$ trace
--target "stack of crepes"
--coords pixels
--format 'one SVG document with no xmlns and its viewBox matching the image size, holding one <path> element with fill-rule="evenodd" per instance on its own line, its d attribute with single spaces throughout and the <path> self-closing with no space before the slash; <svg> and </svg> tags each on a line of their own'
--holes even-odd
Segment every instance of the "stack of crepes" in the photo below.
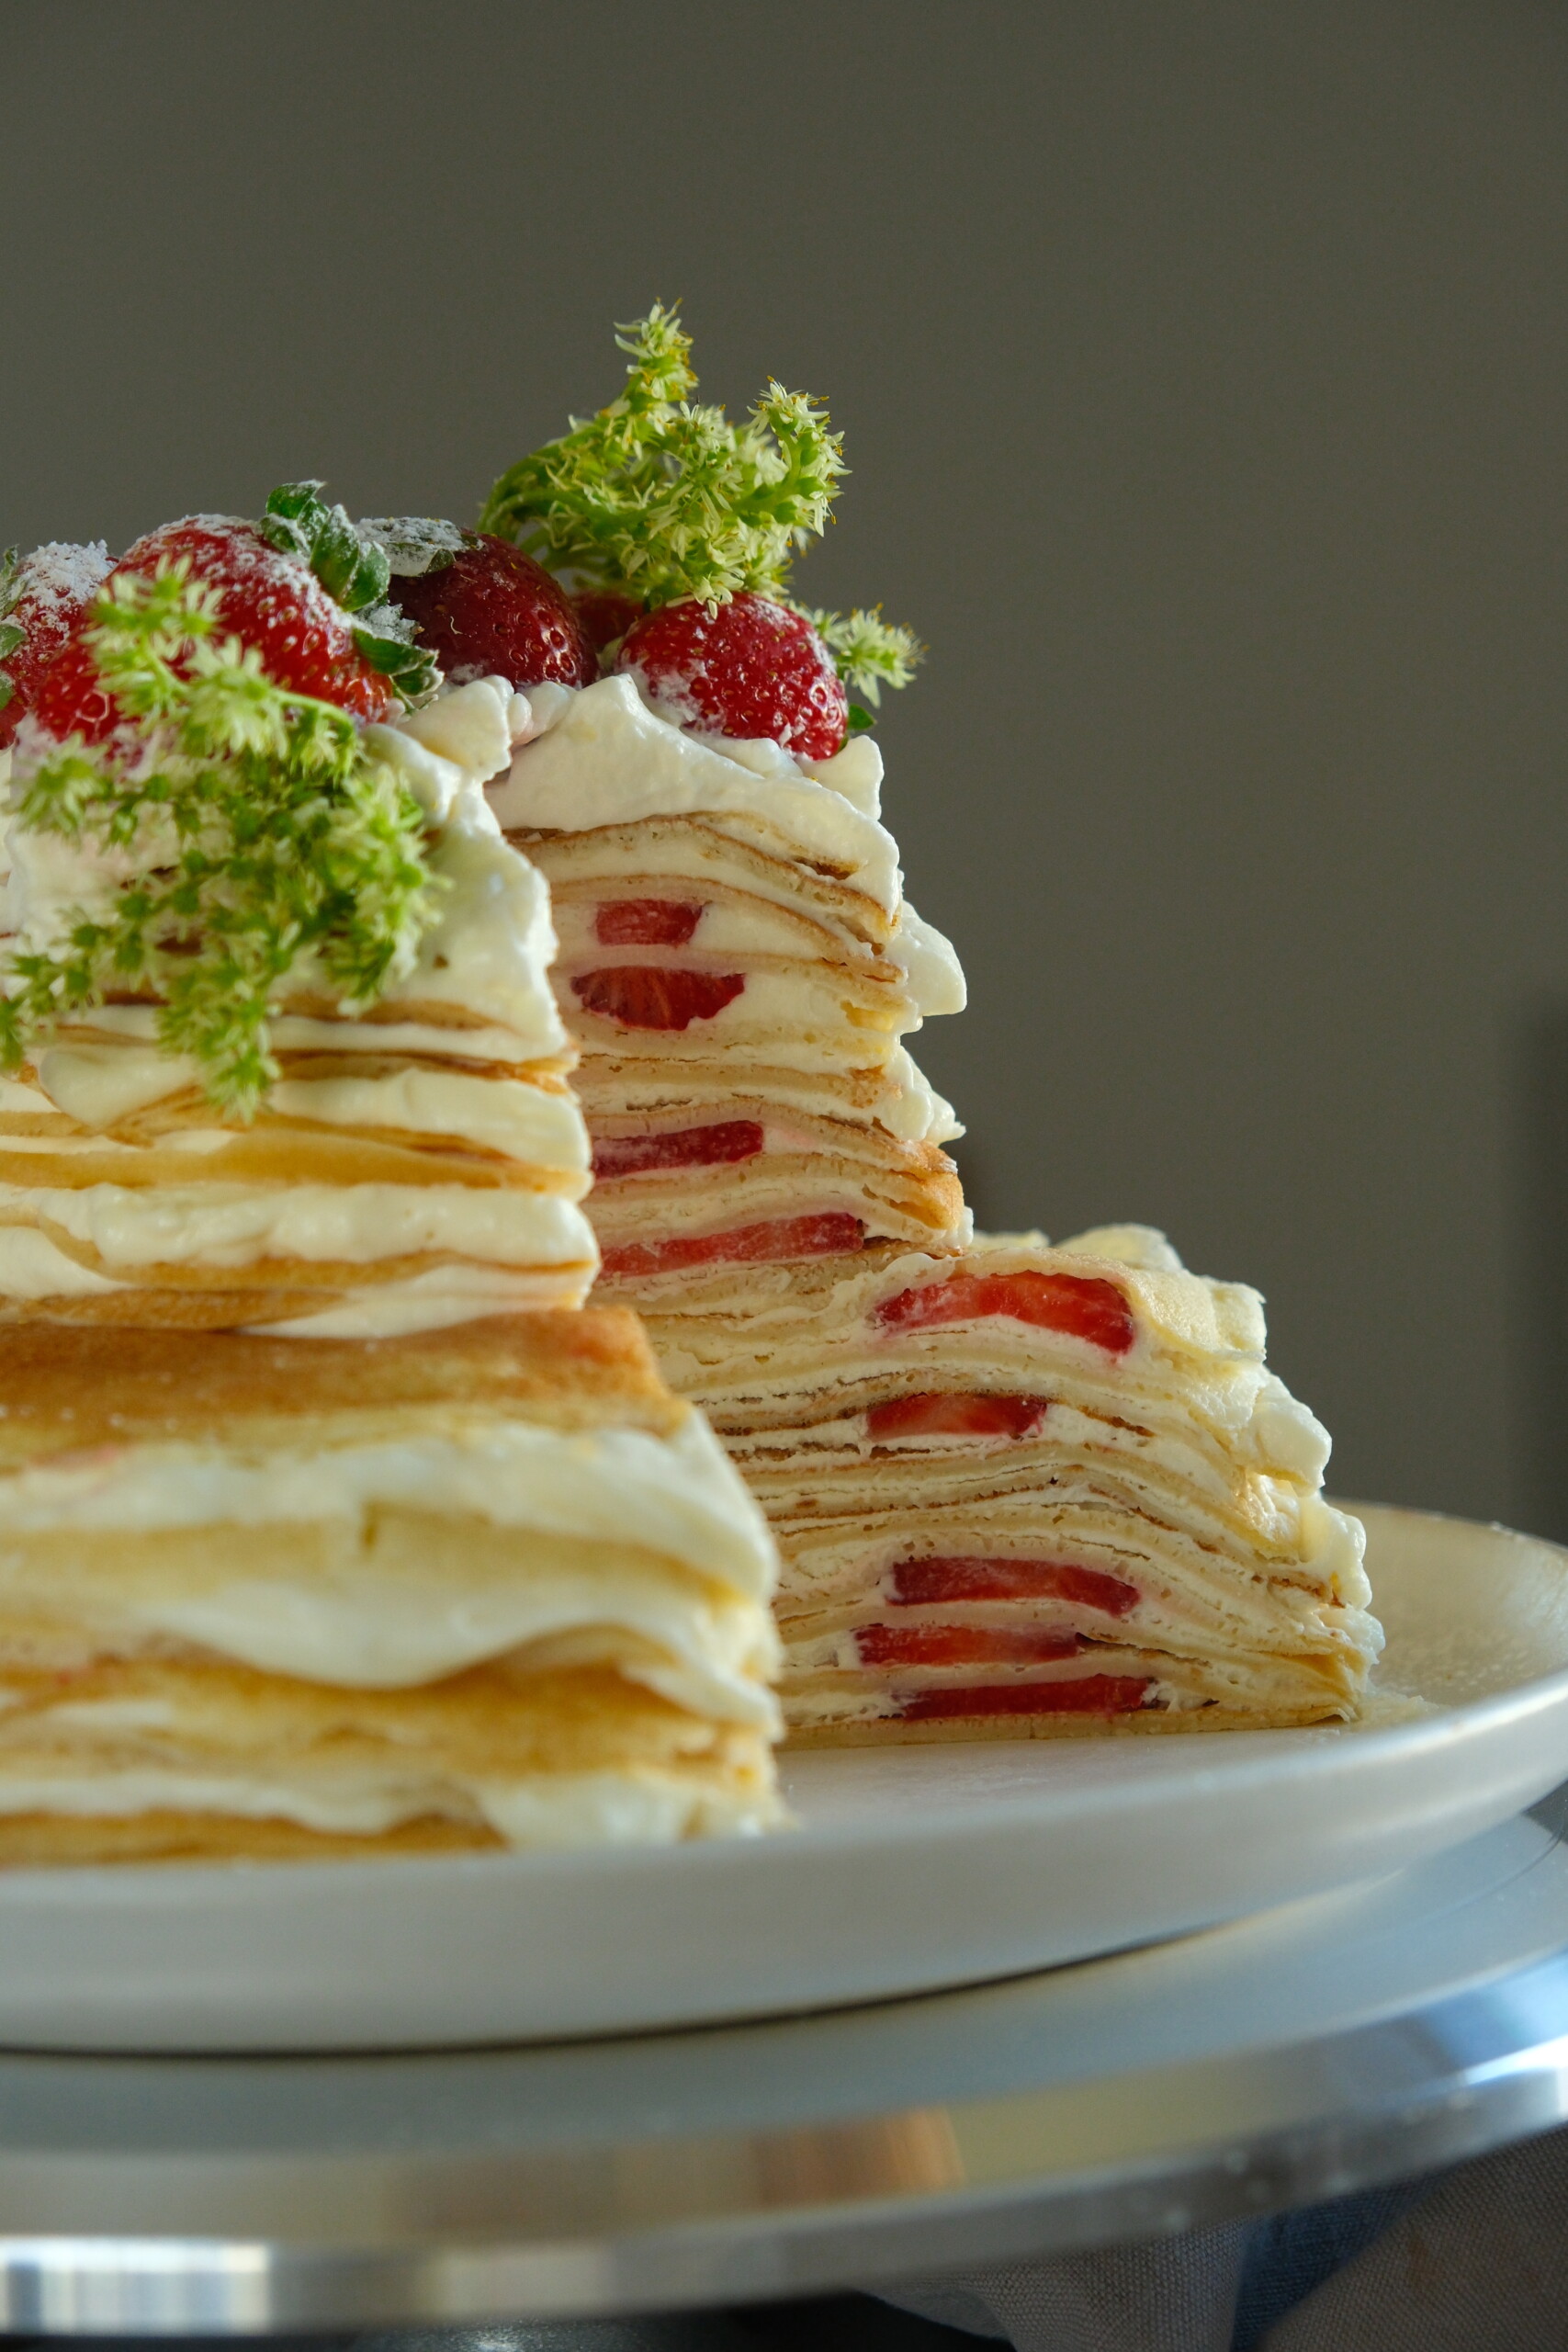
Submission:
<svg viewBox="0 0 1568 2352">
<path fill-rule="evenodd" d="M 698 1415 L 668 1393 L 632 1315 L 591 1310 L 500 1316 L 382 1340 L 284 1340 L 264 1334 L 28 1324 L 0 1343 L 0 1860 L 10 1862 L 393 1855 L 437 1849 L 649 1842 L 765 1827 L 779 1817 L 772 1768 L 772 1549 L 754 1507 Z"/>
<path fill-rule="evenodd" d="M 705 1407 L 768 1514 L 782 1548 L 785 1718 L 795 1739 L 859 1740 L 1288 1725 L 1355 1713 L 1378 1645 L 1358 1525 L 1321 1500 L 1326 1435 L 1264 1367 L 1262 1304 L 1252 1291 L 1189 1275 L 1157 1235 L 1120 1228 L 1053 1251 L 1039 1238 L 972 1240 L 955 1172 L 936 1146 L 958 1131 L 897 1042 L 927 1013 L 960 1008 L 964 985 L 950 948 L 900 901 L 896 845 L 877 820 L 880 757 L 864 737 L 815 764 L 767 744 L 696 736 L 621 675 L 578 691 L 545 687 L 493 805 L 507 832 L 550 876 L 563 939 L 557 995 L 581 1045 L 606 1296 L 637 1305 L 671 1384 Z"/>
<path fill-rule="evenodd" d="M 582 1303 L 597 1258 L 581 1202 L 590 1183 L 586 1134 L 568 1080 L 573 1057 L 548 985 L 554 942 L 547 885 L 498 835 L 479 785 L 509 760 L 509 688 L 481 679 L 365 740 L 411 787 L 432 823 L 430 862 L 444 888 L 412 969 L 393 979 L 376 1003 L 346 1013 L 306 962 L 290 973 L 270 1032 L 281 1075 L 247 1124 L 215 1116 L 195 1062 L 159 1049 L 159 1004 L 131 992 L 54 1023 L 27 1068 L 0 1085 L 0 1317 L 194 1329 L 267 1328 L 302 1336 L 373 1336 L 437 1326 L 472 1315 Z M 8 929 L 32 949 L 51 947 L 122 881 L 125 866 L 51 834 L 12 828 Z"/>
<path fill-rule="evenodd" d="M 780 1817 L 771 1759 L 777 1645 L 768 1610 L 777 1561 L 763 1519 L 698 1414 L 667 1391 L 632 1314 L 580 1307 L 597 1260 L 582 1209 L 589 1150 L 547 972 L 554 944 L 545 882 L 500 836 L 479 786 L 509 756 L 510 687 L 481 679 L 361 740 L 423 808 L 427 865 L 446 887 L 413 962 L 372 1001 L 346 1003 L 304 962 L 280 986 L 270 1034 L 280 1072 L 252 1119 L 214 1106 L 203 1070 L 161 1050 L 158 1001 L 131 985 L 42 1028 L 0 1103 L 0 1859 L 14 1862 L 395 1854 L 429 1849 L 649 1841 L 765 1827 Z M 93 850 L 12 819 L 11 925 L 20 959 L 51 955 L 168 847 Z M 22 726 L 16 747 L 17 792 L 51 752 Z"/>
<path fill-rule="evenodd" d="M 490 798 L 502 827 L 548 876 L 560 946 L 554 977 L 562 1012 L 582 1051 L 577 1084 L 593 1137 L 593 1216 L 610 1291 L 628 1285 L 651 1311 L 680 1315 L 691 1274 L 711 1265 L 753 1264 L 763 1285 L 782 1280 L 781 1268 L 889 1239 L 944 1250 L 963 1245 L 970 1230 L 956 1170 L 939 1147 L 963 1132 L 900 1042 L 928 1015 L 962 1010 L 964 980 L 951 945 L 902 899 L 897 844 L 879 820 L 881 753 L 864 736 L 821 763 L 795 759 L 775 743 L 697 735 L 670 723 L 626 676 L 610 676 L 580 691 L 552 684 L 531 692 L 523 747 Z"/>
</svg>

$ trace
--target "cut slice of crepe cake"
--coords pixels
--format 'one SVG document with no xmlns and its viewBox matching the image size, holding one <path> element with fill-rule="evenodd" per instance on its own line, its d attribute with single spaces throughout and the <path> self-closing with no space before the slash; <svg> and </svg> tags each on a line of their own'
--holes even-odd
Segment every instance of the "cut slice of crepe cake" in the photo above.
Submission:
<svg viewBox="0 0 1568 2352">
<path fill-rule="evenodd" d="M 285 1340 L 260 1335 L 27 1324 L 0 1345 L 0 1860 L 17 1861 L 337 1854 L 650 1840 L 764 1826 L 778 1817 L 770 1758 L 773 1552 L 756 1510 L 698 1415 L 668 1394 L 633 1316 L 596 1310 L 492 1317 L 387 1340 Z"/>
<path fill-rule="evenodd" d="M 599 682 L 533 691 L 510 771 L 489 792 L 503 828 L 551 877 L 563 941 L 557 996 L 584 1054 L 579 1081 L 593 1141 L 604 1296 L 637 1305 L 672 1385 L 707 1407 L 784 1548 L 785 1709 L 796 1737 L 911 1737 L 1292 1724 L 1355 1714 L 1377 1646 L 1356 1525 L 1321 1500 L 1327 1438 L 1265 1369 L 1262 1308 L 1254 1293 L 1187 1274 L 1157 1237 L 1100 1235 L 1066 1250 L 974 1238 L 944 1141 L 959 1132 L 902 1043 L 925 1016 L 962 1007 L 957 959 L 903 900 L 897 844 L 880 820 L 881 756 L 849 719 L 841 668 L 860 692 L 905 681 L 913 648 L 873 616 L 806 615 L 788 595 L 792 548 L 821 526 L 840 458 L 819 412 L 774 389 L 732 441 L 733 508 L 705 526 L 668 482 L 691 379 L 684 336 L 659 310 L 628 339 L 637 412 L 650 401 L 648 451 L 631 446 L 619 404 L 503 476 L 483 518 L 548 560 L 618 628 Z M 770 534 L 748 522 L 771 431 L 776 462 L 816 482 Z M 655 441 L 669 527 L 647 527 Z M 713 498 L 712 450 L 705 439 L 700 481 Z"/>
<path fill-rule="evenodd" d="M 509 755 L 506 689 L 482 680 L 403 720 L 356 730 L 353 752 L 386 802 L 423 815 L 421 905 L 403 953 L 370 1001 L 347 1000 L 316 956 L 301 952 L 279 978 L 265 1017 L 274 1076 L 214 1099 L 213 1065 L 194 1049 L 171 1050 L 166 989 L 181 977 L 179 957 L 104 988 L 34 1023 L 14 1076 L 0 1084 L 0 1317 L 217 1329 L 255 1327 L 338 1336 L 412 1329 L 505 1308 L 581 1304 L 598 1253 L 581 1203 L 590 1182 L 587 1137 L 568 1081 L 573 1057 L 547 979 L 554 942 L 546 882 L 502 840 L 478 787 Z M 107 931 L 135 883 L 126 854 L 20 823 L 10 828 L 9 922 L 21 953 L 61 965 L 85 916 Z M 49 740 L 24 729 L 17 750 L 17 791 L 51 773 Z M 144 854 L 168 854 L 149 825 Z"/>
<path fill-rule="evenodd" d="M 741 1328 L 715 1284 L 710 1315 L 650 1327 L 679 1385 L 704 1406 L 771 1518 L 786 1562 L 779 1609 L 785 1650 L 784 1702 L 794 1737 L 816 1740 L 981 1736 L 1288 1725 L 1353 1713 L 1381 1639 L 1361 1561 L 1361 1529 L 1320 1498 L 1327 1434 L 1264 1367 L 1262 1306 L 1254 1292 L 1187 1274 L 1157 1235 L 1127 1228 L 1088 1234 L 1056 1250 L 1034 1237 L 981 1238 L 957 1260 L 890 1252 L 854 1277 L 814 1283 L 806 1272 Z"/>
<path fill-rule="evenodd" d="M 264 671 L 228 588 L 236 575 L 344 640 L 336 684 L 364 685 L 346 618 L 323 615 L 310 562 L 248 526 L 203 521 L 189 532 L 201 560 L 127 568 L 85 621 L 86 681 L 46 673 L 17 733 L 6 1086 L 0 1145 L 0 1857 L 14 1862 L 398 1854 L 447 1848 L 651 1841 L 764 1827 L 780 1818 L 772 1767 L 774 1551 L 761 1513 L 696 1412 L 664 1387 L 634 1316 L 577 1306 L 597 1258 L 581 1206 L 589 1152 L 547 970 L 554 943 L 544 881 L 501 837 L 479 787 L 509 750 L 510 684 L 479 679 L 403 715 L 385 697 L 366 715 Z M 283 519 L 334 520 L 290 491 Z M 413 648 L 383 635 L 380 659 L 414 661 Z"/>
</svg>

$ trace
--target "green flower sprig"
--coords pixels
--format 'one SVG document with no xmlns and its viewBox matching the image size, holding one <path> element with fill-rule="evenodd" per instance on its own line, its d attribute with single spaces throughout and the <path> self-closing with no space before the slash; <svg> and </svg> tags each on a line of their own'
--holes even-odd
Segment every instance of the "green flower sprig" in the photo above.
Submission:
<svg viewBox="0 0 1568 2352">
<path fill-rule="evenodd" d="M 715 606 L 747 590 L 792 605 L 788 584 L 794 556 L 824 533 L 845 468 L 841 445 L 821 404 L 773 382 L 739 427 L 718 408 L 691 401 L 697 381 L 677 310 L 656 303 L 646 318 L 616 329 L 616 344 L 629 355 L 626 387 L 615 401 L 511 468 L 493 487 L 479 514 L 479 529 L 509 537 L 578 586 L 626 590 L 653 607 L 689 596 Z M 907 684 L 922 650 L 911 632 L 859 609 L 848 616 L 811 613 L 846 684 L 876 704 L 882 688 Z"/>
<path fill-rule="evenodd" d="M 103 684 L 128 719 L 111 744 L 86 747 L 75 737 L 20 777 L 13 826 L 74 842 L 106 859 L 105 879 L 91 903 L 65 910 L 49 938 L 14 949 L 0 976 L 0 1066 L 15 1071 L 37 1037 L 61 1018 L 99 1004 L 111 989 L 156 995 L 161 1048 L 196 1060 L 208 1098 L 225 1114 L 247 1122 L 277 1073 L 269 1035 L 283 983 L 305 963 L 349 1013 L 368 1006 L 411 967 L 446 885 L 426 860 L 422 810 L 395 769 L 370 751 L 354 719 L 333 705 L 282 690 L 265 674 L 256 650 L 219 636 L 217 592 L 190 579 L 184 559 L 148 579 L 127 576 L 108 582 L 86 634 Z"/>
<path fill-rule="evenodd" d="M 858 609 L 844 616 L 813 608 L 807 614 L 826 643 L 844 684 L 863 694 L 874 707 L 879 705 L 882 687 L 899 690 L 910 683 L 923 650 L 909 629 L 883 622 L 879 606 L 869 612 Z"/>
</svg>

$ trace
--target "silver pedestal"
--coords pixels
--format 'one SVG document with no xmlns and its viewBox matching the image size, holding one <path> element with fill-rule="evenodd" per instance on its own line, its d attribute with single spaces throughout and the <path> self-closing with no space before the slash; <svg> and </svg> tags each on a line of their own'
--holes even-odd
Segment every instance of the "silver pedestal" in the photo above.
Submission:
<svg viewBox="0 0 1568 2352">
<path fill-rule="evenodd" d="M 1006 1983 L 857 2011 L 592 2044 L 330 2060 L 0 2057 L 0 2273 L 6 2328 L 30 2333 L 205 2334 L 610 2313 L 795 2294 L 1166 2233 L 1331 2196 L 1472 2154 L 1568 2119 L 1568 1815 L 1562 1795 L 1530 1815 L 1396 1877 L 1169 1944 Z"/>
</svg>

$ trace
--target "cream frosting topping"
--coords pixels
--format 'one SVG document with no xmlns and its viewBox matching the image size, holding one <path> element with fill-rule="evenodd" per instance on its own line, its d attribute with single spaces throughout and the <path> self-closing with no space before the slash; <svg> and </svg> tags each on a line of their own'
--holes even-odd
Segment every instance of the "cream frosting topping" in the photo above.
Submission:
<svg viewBox="0 0 1568 2352">
<path fill-rule="evenodd" d="M 449 1004 L 512 1032 L 511 1059 L 529 1060 L 559 1055 L 566 1043 L 547 978 L 557 946 L 544 877 L 504 842 L 479 787 L 492 757 L 504 759 L 509 740 L 507 693 L 500 681 L 479 681 L 396 727 L 367 729 L 438 822 L 428 848 L 429 864 L 443 886 L 436 920 L 423 935 L 407 968 L 394 977 L 380 1001 Z M 12 863 L 0 923 L 38 950 L 57 944 L 78 909 L 100 907 L 117 884 L 170 847 L 152 840 L 134 853 L 103 853 L 13 825 L 7 828 Z M 297 991 L 323 984 L 305 958 L 286 983 Z M 461 767 L 431 746 L 461 752 L 478 764 Z"/>
<path fill-rule="evenodd" d="M 901 888 L 897 844 L 877 820 L 821 777 L 833 763 L 818 763 L 810 775 L 777 745 L 736 745 L 724 739 L 698 739 L 659 716 L 639 697 L 630 678 L 615 675 L 581 689 L 536 689 L 528 696 L 536 730 L 515 751 L 507 776 L 490 789 L 491 804 L 502 826 L 573 831 L 660 815 L 707 813 L 753 819 L 784 836 L 803 854 L 835 865 L 890 915 L 897 910 Z M 857 758 L 849 772 L 852 786 L 864 792 L 865 761 Z"/>
</svg>

